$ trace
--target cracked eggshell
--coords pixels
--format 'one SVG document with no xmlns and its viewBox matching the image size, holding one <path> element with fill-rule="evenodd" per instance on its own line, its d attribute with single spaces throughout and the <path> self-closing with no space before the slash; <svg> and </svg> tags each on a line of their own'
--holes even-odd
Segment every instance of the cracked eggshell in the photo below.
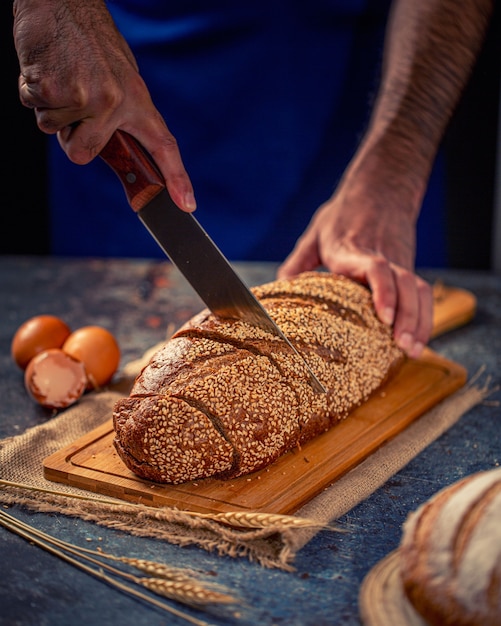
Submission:
<svg viewBox="0 0 501 626">
<path fill-rule="evenodd" d="M 26 368 L 24 380 L 26 389 L 32 398 L 46 408 L 55 409 L 65 408 L 75 403 L 85 392 L 87 384 L 87 377 L 84 364 L 59 348 L 52 348 L 39 353 L 31 359 Z"/>
</svg>

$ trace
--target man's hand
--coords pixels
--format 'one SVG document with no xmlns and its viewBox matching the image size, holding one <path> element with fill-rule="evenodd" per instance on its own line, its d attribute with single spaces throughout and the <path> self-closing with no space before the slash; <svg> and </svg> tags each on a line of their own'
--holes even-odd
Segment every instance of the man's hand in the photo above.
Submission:
<svg viewBox="0 0 501 626">
<path fill-rule="evenodd" d="M 493 0 L 419 0 L 393 0 L 385 43 L 382 80 L 367 132 L 335 195 L 319 209 L 293 251 L 279 270 L 279 276 L 285 277 L 323 265 L 330 271 L 343 274 L 365 283 L 371 288 L 377 313 L 382 321 L 393 325 L 396 343 L 411 356 L 419 356 L 432 331 L 432 288 L 414 273 L 415 225 L 434 159 L 446 127 L 469 76 L 481 46 L 494 5 Z"/>
<path fill-rule="evenodd" d="M 286 277 L 322 266 L 334 273 L 343 274 L 369 286 L 372 291 L 374 304 L 379 318 L 388 325 L 393 325 L 395 341 L 410 357 L 419 357 L 432 331 L 432 291 L 430 285 L 414 273 L 415 237 L 415 224 L 411 213 L 392 203 L 397 201 L 393 193 L 379 186 L 379 199 L 375 187 L 364 187 L 363 176 L 351 178 L 348 174 L 333 197 L 318 209 L 306 231 L 298 241 L 295 248 L 279 269 L 278 277 Z"/>
<path fill-rule="evenodd" d="M 183 165 L 177 143 L 152 101 L 148 90 L 141 77 L 134 57 L 128 45 L 117 29 L 103 0 L 14 0 L 14 39 L 20 66 L 19 92 L 22 104 L 34 110 L 39 128 L 46 133 L 57 134 L 60 145 L 72 162 L 85 165 L 98 154 L 116 129 L 121 129 L 133 135 L 151 155 L 163 174 L 173 200 L 182 210 L 191 211 L 196 207 L 192 185 Z"/>
</svg>

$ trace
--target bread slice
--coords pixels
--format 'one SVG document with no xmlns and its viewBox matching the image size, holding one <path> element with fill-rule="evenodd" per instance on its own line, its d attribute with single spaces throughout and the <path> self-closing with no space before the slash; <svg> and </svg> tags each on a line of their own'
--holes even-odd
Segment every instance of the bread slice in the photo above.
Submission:
<svg viewBox="0 0 501 626">
<path fill-rule="evenodd" d="M 217 318 L 205 310 L 185 324 L 153 357 L 136 379 L 129 397 L 118 401 L 114 409 L 115 447 L 127 467 L 140 476 L 161 483 L 179 483 L 211 477 L 226 479 L 251 473 L 272 463 L 282 455 L 332 427 L 373 394 L 402 364 L 404 356 L 393 341 L 390 328 L 381 323 L 375 314 L 369 290 L 356 282 L 324 272 L 306 272 L 293 279 L 275 281 L 253 288 L 255 295 L 308 363 L 328 391 L 320 394 L 312 388 L 310 378 L 302 360 L 280 339 L 261 329 L 240 321 Z"/>
</svg>

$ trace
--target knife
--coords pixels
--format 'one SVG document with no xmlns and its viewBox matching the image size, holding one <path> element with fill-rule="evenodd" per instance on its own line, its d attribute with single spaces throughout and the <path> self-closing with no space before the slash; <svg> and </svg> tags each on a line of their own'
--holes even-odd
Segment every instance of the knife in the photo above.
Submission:
<svg viewBox="0 0 501 626">
<path fill-rule="evenodd" d="M 171 198 L 159 169 L 145 149 L 128 133 L 117 129 L 99 155 L 117 175 L 123 186 L 129 203 L 147 229 L 165 253 L 177 267 L 194 289 L 208 308 L 218 317 L 238 319 L 259 327 L 281 338 L 303 360 L 315 391 L 320 392 L 326 391 L 304 358 L 286 337 L 255 296 L 247 287 L 193 215 L 180 209 Z"/>
</svg>

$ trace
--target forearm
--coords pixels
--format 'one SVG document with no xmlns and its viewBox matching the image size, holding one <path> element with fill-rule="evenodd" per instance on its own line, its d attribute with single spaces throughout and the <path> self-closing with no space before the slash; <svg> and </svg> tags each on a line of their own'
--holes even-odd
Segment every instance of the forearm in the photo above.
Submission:
<svg viewBox="0 0 501 626">
<path fill-rule="evenodd" d="M 399 193 L 407 191 L 414 212 L 418 211 L 424 194 L 432 164 L 448 123 L 467 83 L 483 42 L 495 0 L 395 0 L 388 24 L 380 88 L 368 129 L 356 160 L 357 166 L 363 163 L 363 168 L 368 169 L 368 161 L 374 161 L 369 170 L 384 172 L 398 183 Z"/>
</svg>

